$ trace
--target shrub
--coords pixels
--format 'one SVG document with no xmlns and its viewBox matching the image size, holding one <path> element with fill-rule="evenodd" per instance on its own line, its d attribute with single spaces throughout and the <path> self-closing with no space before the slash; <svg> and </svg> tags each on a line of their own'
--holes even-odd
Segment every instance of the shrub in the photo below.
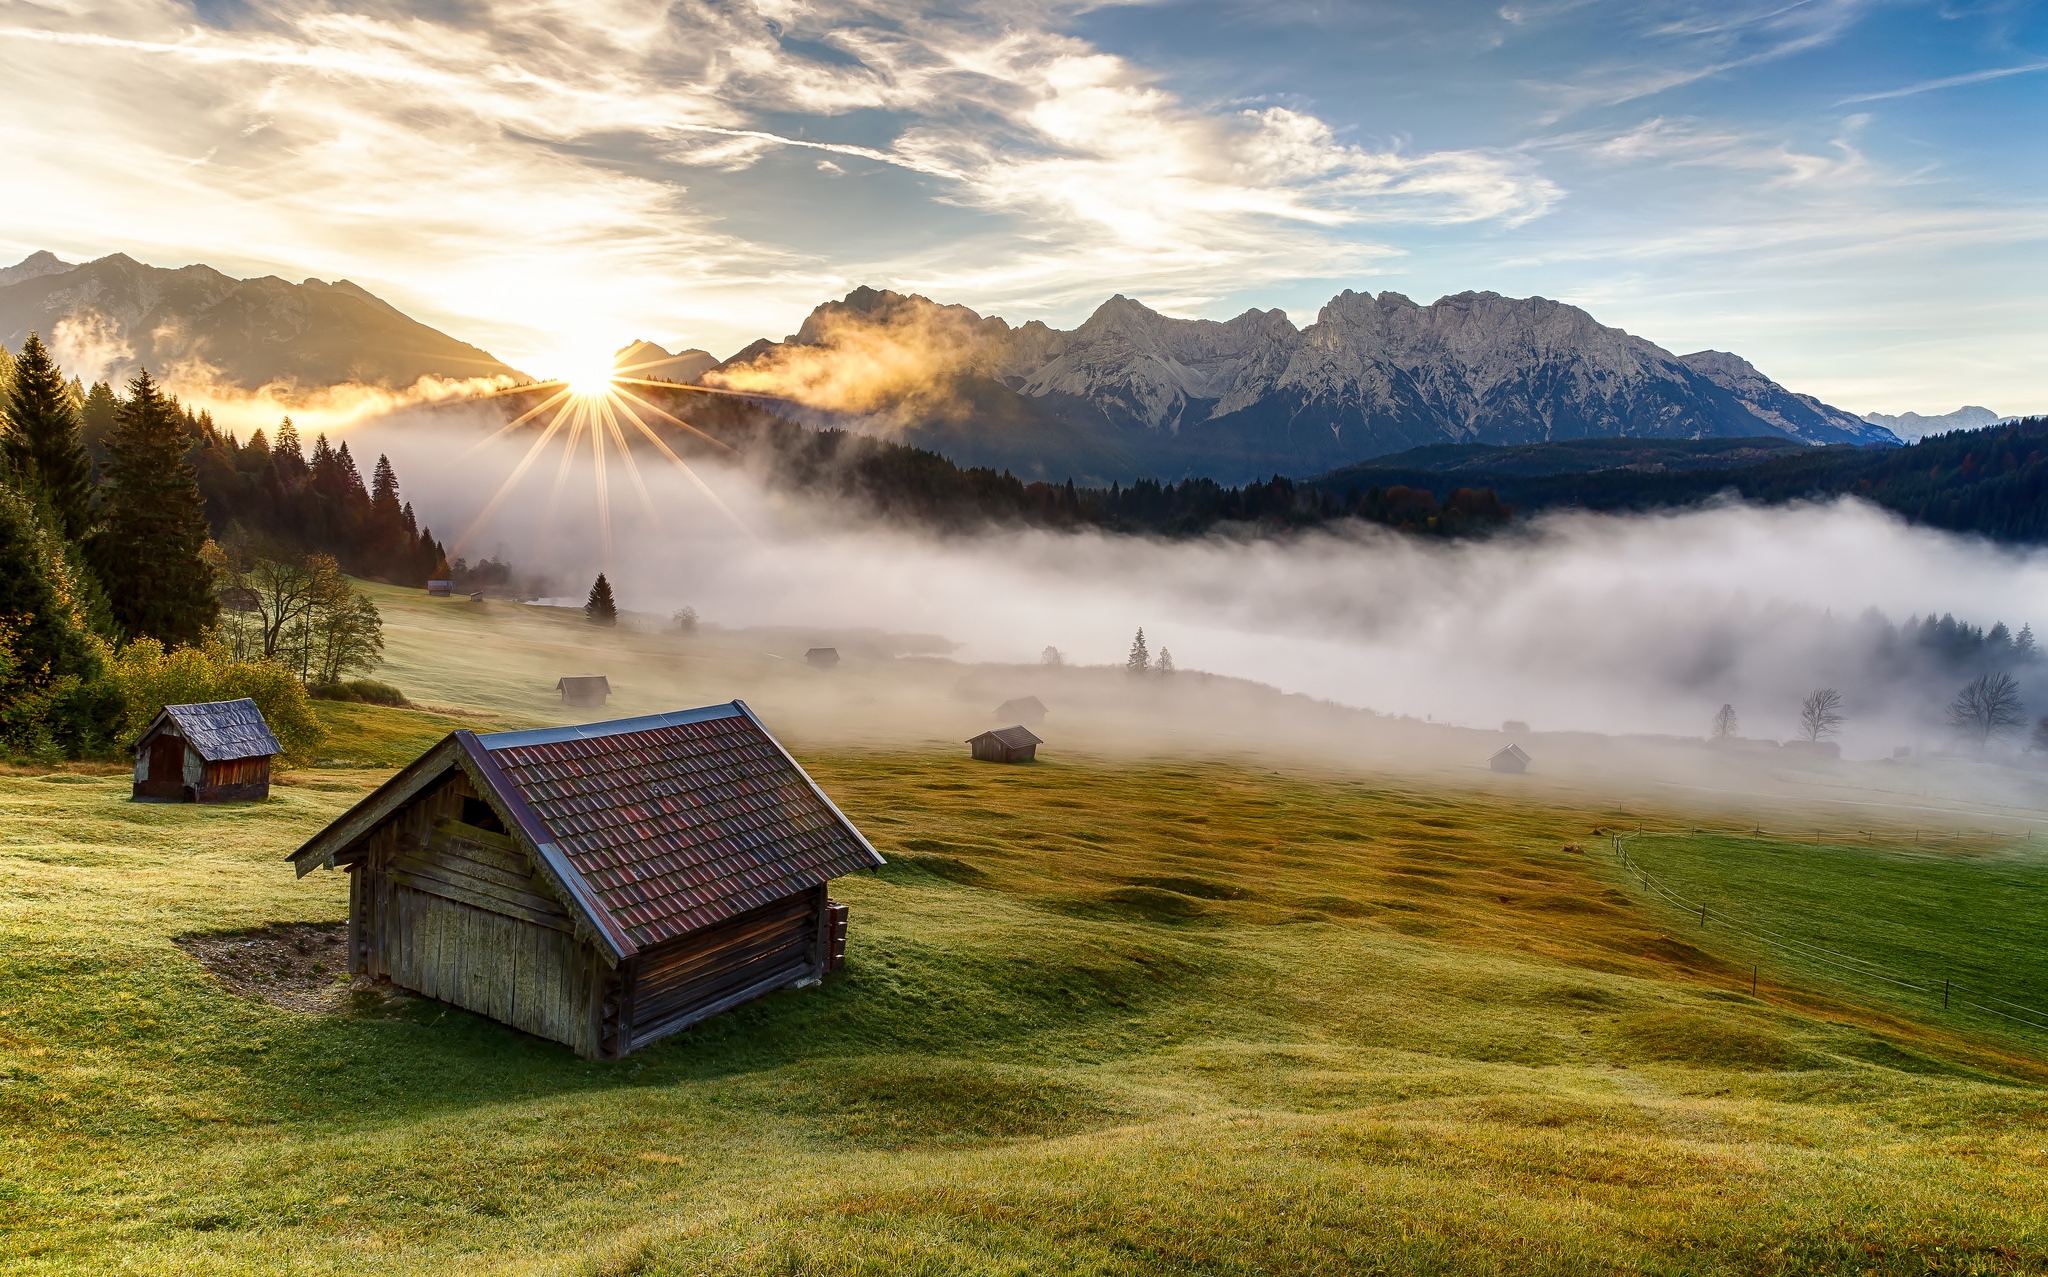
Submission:
<svg viewBox="0 0 2048 1277">
<path fill-rule="evenodd" d="M 399 689 L 387 683 L 368 678 L 309 685 L 307 691 L 313 698 L 333 701 L 362 703 L 401 708 L 410 707 L 411 703 Z"/>
<path fill-rule="evenodd" d="M 108 670 L 119 691 L 125 709 L 124 738 L 130 742 L 141 733 L 164 705 L 222 700 L 246 697 L 255 700 L 290 762 L 310 762 L 325 734 L 311 709 L 307 691 L 291 671 L 271 661 L 235 661 L 226 645 L 216 639 L 203 645 L 166 649 L 154 639 L 142 638 L 129 643 L 112 660 Z"/>
</svg>

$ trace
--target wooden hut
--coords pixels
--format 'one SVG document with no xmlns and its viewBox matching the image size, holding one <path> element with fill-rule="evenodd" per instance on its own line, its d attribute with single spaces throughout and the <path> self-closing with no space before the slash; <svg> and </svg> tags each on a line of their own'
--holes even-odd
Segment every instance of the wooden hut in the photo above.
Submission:
<svg viewBox="0 0 2048 1277">
<path fill-rule="evenodd" d="M 445 597 L 451 596 L 453 592 L 453 580 L 439 579 L 434 579 L 426 581 L 426 588 L 430 596 Z"/>
<path fill-rule="evenodd" d="M 1028 724 L 1042 722 L 1047 716 L 1046 706 L 1034 696 L 1025 696 L 1006 701 L 996 708 L 995 715 L 998 719 L 1009 718 L 1015 722 Z"/>
<path fill-rule="evenodd" d="M 973 757 L 978 760 L 1005 763 L 1025 762 L 1035 760 L 1035 747 L 1043 741 L 1021 724 L 984 732 L 968 740 Z"/>
<path fill-rule="evenodd" d="M 840 656 L 836 649 L 831 647 L 808 648 L 805 657 L 806 662 L 814 668 L 827 669 L 835 668 L 840 662 Z"/>
<path fill-rule="evenodd" d="M 615 1058 L 770 991 L 820 978 L 843 958 L 846 910 L 826 895 L 830 880 L 885 861 L 745 706 L 734 703 L 586 726 L 488 734 L 455 731 L 291 855 L 299 874 L 338 866 L 350 873 L 349 968 L 569 1045 L 585 1058 Z"/>
<path fill-rule="evenodd" d="M 164 706 L 134 744 L 135 764 L 132 798 L 138 801 L 234 802 L 262 800 L 268 796 L 271 757 L 283 752 L 256 703 L 247 697 L 229 701 Z"/>
<path fill-rule="evenodd" d="M 1496 772 L 1519 774 L 1525 773 L 1531 760 L 1529 755 L 1516 744 L 1511 743 L 1491 756 L 1489 766 Z"/>
<path fill-rule="evenodd" d="M 607 676 L 600 675 L 584 675 L 580 676 L 564 676 L 558 680 L 557 689 L 561 696 L 562 703 L 574 706 L 604 706 L 610 690 Z"/>
</svg>

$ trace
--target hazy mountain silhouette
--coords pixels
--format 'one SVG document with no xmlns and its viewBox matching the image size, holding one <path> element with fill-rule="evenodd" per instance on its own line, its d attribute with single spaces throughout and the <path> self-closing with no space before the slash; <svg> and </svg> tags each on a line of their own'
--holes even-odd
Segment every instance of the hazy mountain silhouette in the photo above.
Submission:
<svg viewBox="0 0 2048 1277">
<path fill-rule="evenodd" d="M 452 379 L 520 374 L 488 353 L 420 323 L 351 282 L 310 279 L 296 285 L 276 277 L 237 280 L 203 264 L 171 269 L 146 266 L 120 253 L 75 266 L 42 252 L 0 272 L 0 341 L 16 350 L 32 329 L 45 337 L 69 372 L 87 379 L 124 379 L 140 364 L 171 384 L 215 383 L 247 390 L 273 383 L 311 388 L 350 383 L 407 388 L 423 377 Z"/>
</svg>

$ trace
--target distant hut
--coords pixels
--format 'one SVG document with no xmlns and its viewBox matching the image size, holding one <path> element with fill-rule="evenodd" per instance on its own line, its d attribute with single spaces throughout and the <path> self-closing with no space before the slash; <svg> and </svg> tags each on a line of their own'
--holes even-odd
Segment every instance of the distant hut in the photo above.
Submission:
<svg viewBox="0 0 2048 1277">
<path fill-rule="evenodd" d="M 255 702 L 247 697 L 230 701 L 164 706 L 135 743 L 134 801 L 230 802 L 264 800 L 268 795 L 271 757 L 283 751 Z"/>
<path fill-rule="evenodd" d="M 450 596 L 453 592 L 453 580 L 429 580 L 426 584 L 427 592 L 432 596 Z"/>
<path fill-rule="evenodd" d="M 1034 696 L 1026 696 L 1006 701 L 996 708 L 994 716 L 999 719 L 1008 718 L 1019 723 L 1036 723 L 1044 721 L 1047 715 L 1046 707 Z"/>
<path fill-rule="evenodd" d="M 973 756 L 976 760 L 1004 763 L 1034 761 L 1036 746 L 1043 741 L 1025 727 L 1016 725 L 984 732 L 968 740 Z"/>
<path fill-rule="evenodd" d="M 1529 755 L 1518 745 L 1511 743 L 1492 755 L 1489 766 L 1496 772 L 1519 774 L 1525 773 L 1531 760 Z"/>
<path fill-rule="evenodd" d="M 574 706 L 604 706 L 610 691 L 607 677 L 603 675 L 584 675 L 580 676 L 564 676 L 558 680 L 557 689 L 561 695 L 562 703 Z"/>
<path fill-rule="evenodd" d="M 840 656 L 836 649 L 831 647 L 820 647 L 807 650 L 805 660 L 812 667 L 822 669 L 833 669 L 840 663 Z"/>
<path fill-rule="evenodd" d="M 830 880 L 886 862 L 741 701 L 593 725 L 479 735 L 455 731 L 289 856 L 301 876 L 323 866 L 349 872 L 349 970 L 462 1007 L 571 1047 L 584 1058 L 615 1059 L 765 993 L 818 979 L 843 961 L 847 910 L 827 897 Z"/>
</svg>

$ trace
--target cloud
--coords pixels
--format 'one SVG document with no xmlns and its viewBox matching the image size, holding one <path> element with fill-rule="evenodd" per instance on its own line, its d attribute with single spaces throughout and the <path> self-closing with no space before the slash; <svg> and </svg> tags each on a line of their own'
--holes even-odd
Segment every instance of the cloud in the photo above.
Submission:
<svg viewBox="0 0 2048 1277">
<path fill-rule="evenodd" d="M 1836 105 L 1843 105 L 1900 98 L 1943 89 L 1987 82 L 2012 76 L 2048 71 L 2048 61 L 2039 61 L 2016 66 L 1991 69 L 1923 81 L 1900 88 L 1851 96 L 1839 100 Z"/>
<path fill-rule="evenodd" d="M 1523 221 L 1553 206 L 1559 191 L 1518 157 L 1482 151 L 1408 152 L 1340 143 L 1326 123 L 1298 110 L 1206 108 L 1162 87 L 1142 68 L 1058 31 L 1080 6 L 971 4 L 945 9 L 886 0 L 658 7 L 560 1 L 466 6 L 446 20 L 422 10 L 335 11 L 316 0 L 269 0 L 207 24 L 174 0 L 90 0 L 73 8 L 22 10 L 0 33 L 0 136 L 10 148 L 10 235 L 92 253 L 113 249 L 354 278 L 511 360 L 541 369 L 592 325 L 658 332 L 715 315 L 728 341 L 858 274 L 909 282 L 954 281 L 1036 299 L 1098 291 L 1107 270 L 1122 287 L 1197 293 L 1221 270 L 1241 287 L 1371 263 L 1391 250 L 1356 241 L 1360 227 Z M 764 222 L 810 196 L 776 156 L 812 152 L 811 181 L 876 164 L 923 184 L 911 198 L 942 219 L 972 213 L 974 226 L 905 252 L 890 224 L 831 225 L 823 240 Z M 740 180 L 772 217 L 751 217 L 734 198 Z"/>
</svg>

